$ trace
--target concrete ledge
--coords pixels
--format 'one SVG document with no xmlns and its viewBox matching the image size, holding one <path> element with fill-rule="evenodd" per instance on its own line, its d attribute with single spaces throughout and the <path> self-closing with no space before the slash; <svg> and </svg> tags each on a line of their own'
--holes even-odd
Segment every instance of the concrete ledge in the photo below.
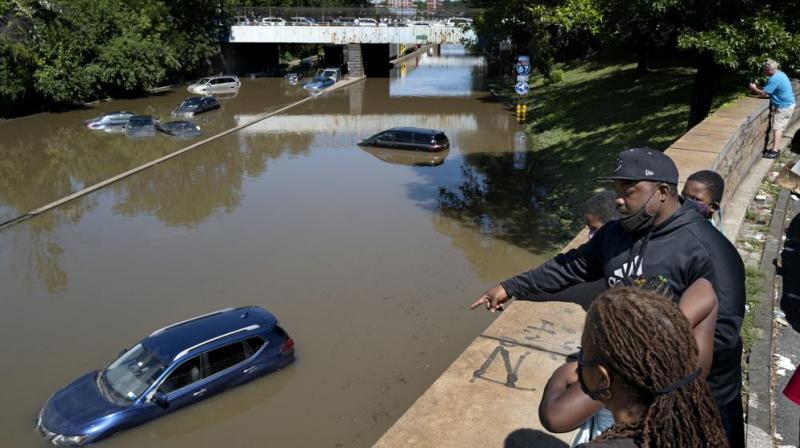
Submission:
<svg viewBox="0 0 800 448">
<path fill-rule="evenodd" d="M 544 385 L 552 372 L 566 360 L 565 353 L 574 353 L 579 339 L 584 317 L 583 310 L 576 304 L 515 302 L 483 334 L 478 337 L 390 429 L 377 443 L 375 447 L 509 446 L 509 441 L 522 434 L 528 446 L 540 448 L 561 448 L 567 446 L 573 437 L 572 433 L 550 436 L 542 428 L 537 415 Z"/>
</svg>

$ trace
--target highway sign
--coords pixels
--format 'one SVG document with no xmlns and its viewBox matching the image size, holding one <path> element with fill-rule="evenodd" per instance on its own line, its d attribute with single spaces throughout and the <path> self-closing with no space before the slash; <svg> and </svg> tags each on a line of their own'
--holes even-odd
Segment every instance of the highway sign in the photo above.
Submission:
<svg viewBox="0 0 800 448">
<path fill-rule="evenodd" d="M 518 62 L 526 64 L 529 64 L 529 56 L 519 55 L 518 56 Z"/>
<path fill-rule="evenodd" d="M 517 75 L 517 78 L 516 78 L 518 82 L 526 82 L 529 80 L 529 76 L 527 75 Z"/>
<path fill-rule="evenodd" d="M 515 85 L 515 90 L 517 94 L 522 95 L 526 95 L 529 89 L 529 86 L 527 82 L 521 81 Z"/>
<path fill-rule="evenodd" d="M 528 75 L 530 72 L 531 66 L 526 64 L 518 64 L 515 66 L 515 70 L 518 75 Z"/>
</svg>

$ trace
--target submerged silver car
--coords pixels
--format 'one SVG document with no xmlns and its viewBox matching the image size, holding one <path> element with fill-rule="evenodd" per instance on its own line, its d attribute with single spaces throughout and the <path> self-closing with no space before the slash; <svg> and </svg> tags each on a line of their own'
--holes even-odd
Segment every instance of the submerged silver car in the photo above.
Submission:
<svg viewBox="0 0 800 448">
<path fill-rule="evenodd" d="M 122 130 L 123 126 L 127 123 L 129 119 L 135 115 L 134 113 L 125 111 L 116 111 L 112 112 L 109 112 L 97 117 L 95 117 L 85 121 L 85 126 L 90 129 L 95 130 L 104 130 L 108 132 L 115 130 Z"/>
<path fill-rule="evenodd" d="M 220 76 L 214 76 L 203 78 L 188 86 L 187 90 L 192 93 L 199 94 L 206 94 L 232 92 L 237 90 L 241 87 L 241 83 L 238 77 L 233 75 L 224 75 Z"/>
</svg>

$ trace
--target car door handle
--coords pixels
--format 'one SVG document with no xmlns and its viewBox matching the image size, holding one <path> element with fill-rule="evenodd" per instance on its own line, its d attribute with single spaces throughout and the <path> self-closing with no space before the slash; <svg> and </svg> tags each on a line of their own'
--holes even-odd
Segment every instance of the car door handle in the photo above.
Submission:
<svg viewBox="0 0 800 448">
<path fill-rule="evenodd" d="M 200 390 L 193 393 L 193 397 L 199 397 L 204 395 L 207 391 L 208 390 L 204 388 Z"/>
<path fill-rule="evenodd" d="M 244 374 L 248 374 L 254 372 L 257 368 L 257 366 L 252 366 L 243 370 L 243 371 Z"/>
</svg>

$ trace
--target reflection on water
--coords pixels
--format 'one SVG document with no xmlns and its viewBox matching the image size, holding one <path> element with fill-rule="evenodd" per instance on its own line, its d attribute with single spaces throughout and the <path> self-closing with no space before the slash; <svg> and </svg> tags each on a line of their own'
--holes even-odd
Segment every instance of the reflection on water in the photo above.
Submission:
<svg viewBox="0 0 800 448">
<path fill-rule="evenodd" d="M 385 162 L 395 164 L 425 167 L 434 167 L 443 164 L 445 159 L 449 153 L 449 150 L 434 152 L 415 151 L 392 149 L 372 147 L 363 147 L 362 149 L 379 159 Z"/>
<path fill-rule="evenodd" d="M 489 313 L 471 313 L 465 308 L 474 294 L 493 282 L 542 261 L 535 208 L 534 157 L 515 144 L 516 122 L 499 104 L 486 101 L 487 92 L 462 90 L 483 84 L 481 60 L 466 56 L 425 57 L 405 78 L 372 79 L 302 105 L 217 140 L 59 208 L 0 232 L 1 338 L 8 341 L 0 355 L 15 362 L 2 364 L 0 382 L 16 385 L 3 398 L 16 405 L 0 407 L 0 430 L 10 446 L 45 446 L 31 426 L 37 411 L 48 395 L 82 373 L 105 365 L 115 354 L 158 327 L 215 309 L 250 304 L 262 306 L 276 314 L 297 343 L 298 360 L 291 368 L 103 442 L 103 446 L 261 446 L 268 430 L 270 442 L 283 446 L 370 446 L 413 402 L 491 320 Z M 8 210 L 27 210 L 178 147 L 168 138 L 131 142 L 125 136 L 87 133 L 82 127 L 83 118 L 114 109 L 169 111 L 186 93 L 177 91 L 154 97 L 102 104 L 91 110 L 38 116 L 2 124 L 3 130 L 21 128 L 1 137 L 0 200 Z M 245 81 L 242 94 L 224 102 L 220 114 L 202 125 L 206 134 L 242 123 L 283 101 L 302 94 L 280 78 Z M 449 152 L 433 154 L 362 148 L 356 142 L 387 128 L 406 125 L 444 129 L 452 143 Z"/>
<path fill-rule="evenodd" d="M 457 46 L 443 45 L 441 55 L 434 56 L 433 51 L 413 60 L 401 63 L 399 68 L 393 72 L 390 94 L 391 97 L 413 96 L 446 97 L 471 97 L 477 89 L 482 91 L 485 71 L 485 63 L 482 57 L 465 55 L 463 47 Z M 447 75 L 441 76 L 446 69 Z"/>
<path fill-rule="evenodd" d="M 51 202 L 88 186 L 185 146 L 199 139 L 179 140 L 160 133 L 152 138 L 130 139 L 123 134 L 88 130 L 83 125 L 85 120 L 115 110 L 128 110 L 138 114 L 151 115 L 166 120 L 171 120 L 170 111 L 191 94 L 182 89 L 175 89 L 144 98 L 100 103 L 90 108 L 70 112 L 41 114 L 0 123 L 0 223 Z M 235 126 L 234 115 L 244 113 L 256 114 L 307 96 L 302 90 L 273 79 L 243 80 L 242 90 L 248 94 L 220 100 L 223 108 L 196 116 L 191 120 L 200 125 L 206 137 Z"/>
</svg>

